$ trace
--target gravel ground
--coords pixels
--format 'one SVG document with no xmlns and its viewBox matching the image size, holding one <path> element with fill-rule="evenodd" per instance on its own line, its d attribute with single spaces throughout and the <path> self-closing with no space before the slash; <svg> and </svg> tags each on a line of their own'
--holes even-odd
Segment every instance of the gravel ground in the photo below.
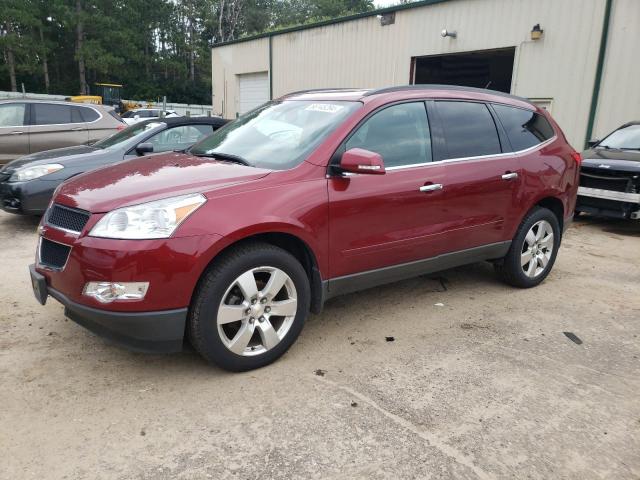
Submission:
<svg viewBox="0 0 640 480">
<path fill-rule="evenodd" d="M 3 251 L 0 328 L 0 479 L 62 479 L 336 478 L 575 479 L 639 479 L 640 470 L 640 224 L 582 219 L 567 232 L 554 270 L 544 284 L 532 290 L 516 290 L 498 282 L 489 264 L 478 264 L 334 299 L 321 315 L 311 317 L 296 345 L 279 361 L 265 369 L 234 375 L 206 365 L 193 351 L 163 357 L 134 354 L 110 345 L 63 317 L 62 307 L 52 299 L 41 308 L 31 294 L 27 269 L 34 256 L 37 221 L 0 213 L 0 239 Z M 573 332 L 583 343 L 574 342 L 562 332 Z"/>
</svg>

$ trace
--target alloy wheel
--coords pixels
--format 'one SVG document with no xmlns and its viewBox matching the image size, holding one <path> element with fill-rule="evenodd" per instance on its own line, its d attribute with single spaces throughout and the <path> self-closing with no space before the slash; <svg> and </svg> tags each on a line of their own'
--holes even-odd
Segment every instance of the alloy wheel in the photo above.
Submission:
<svg viewBox="0 0 640 480">
<path fill-rule="evenodd" d="M 274 348 L 286 336 L 292 325 L 297 311 L 297 297 L 295 285 L 289 275 L 279 268 L 262 266 L 247 271 L 236 278 L 228 288 L 223 296 L 217 312 L 217 326 L 220 337 L 225 346 L 235 354 L 243 356 L 253 356 L 262 354 Z"/>
<path fill-rule="evenodd" d="M 523 243 L 521 253 L 521 266 L 526 276 L 534 278 L 540 275 L 545 271 L 553 253 L 554 245 L 554 235 L 552 226 L 547 220 L 540 220 L 533 225 L 528 231 Z"/>
</svg>

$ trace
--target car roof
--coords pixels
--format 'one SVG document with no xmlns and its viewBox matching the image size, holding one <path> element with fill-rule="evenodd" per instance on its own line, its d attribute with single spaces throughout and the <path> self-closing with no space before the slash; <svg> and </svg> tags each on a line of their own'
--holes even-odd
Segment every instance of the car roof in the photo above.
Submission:
<svg viewBox="0 0 640 480">
<path fill-rule="evenodd" d="M 412 85 L 398 86 L 374 89 L 340 88 L 318 89 L 299 91 L 284 95 L 281 99 L 293 100 L 360 101 L 364 103 L 385 96 L 389 101 L 415 98 L 419 96 L 470 99 L 506 103 L 536 109 L 537 107 L 528 100 L 524 98 L 498 91 L 486 89 L 452 85 L 427 84 L 423 85 Z"/>
<path fill-rule="evenodd" d="M 190 117 L 183 116 L 179 117 L 170 117 L 146 119 L 134 125 L 153 123 L 165 123 L 166 125 L 171 127 L 187 125 L 203 125 L 222 126 L 228 121 L 220 117 Z"/>
<path fill-rule="evenodd" d="M 0 104 L 11 103 L 33 103 L 56 104 L 74 106 L 81 106 L 98 108 L 99 109 L 111 110 L 115 109 L 111 106 L 106 105 L 89 103 L 81 102 L 75 102 L 56 100 L 39 99 L 21 98 L 13 98 L 9 99 L 1 99 Z"/>
</svg>

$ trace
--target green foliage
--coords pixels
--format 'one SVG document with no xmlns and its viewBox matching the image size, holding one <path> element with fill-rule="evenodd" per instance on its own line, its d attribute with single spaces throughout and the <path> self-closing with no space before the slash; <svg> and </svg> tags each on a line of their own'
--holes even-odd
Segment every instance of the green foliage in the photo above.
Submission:
<svg viewBox="0 0 640 480">
<path fill-rule="evenodd" d="M 49 92 L 68 95 L 80 93 L 81 83 L 80 63 L 84 63 L 86 83 L 111 82 L 124 84 L 124 98 L 155 100 L 166 95 L 170 101 L 190 103 L 211 103 L 211 46 L 216 43 L 276 29 L 374 9 L 372 0 L 0 0 L 0 90 L 10 90 L 14 79 L 19 91 L 21 82 L 29 92 L 45 92 L 45 76 L 49 78 Z"/>
</svg>

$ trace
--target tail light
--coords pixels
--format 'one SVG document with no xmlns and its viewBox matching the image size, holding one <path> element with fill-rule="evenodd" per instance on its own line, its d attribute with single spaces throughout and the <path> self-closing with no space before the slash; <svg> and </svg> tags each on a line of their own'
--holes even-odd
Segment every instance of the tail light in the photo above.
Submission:
<svg viewBox="0 0 640 480">
<path fill-rule="evenodd" d="M 582 161 L 582 157 L 580 153 L 576 151 L 574 151 L 571 155 L 572 157 L 575 161 L 578 166 L 580 166 Z"/>
<path fill-rule="evenodd" d="M 118 125 L 116 128 L 117 131 L 121 131 L 127 128 L 127 125 L 125 124 L 120 124 L 122 125 Z"/>
</svg>

